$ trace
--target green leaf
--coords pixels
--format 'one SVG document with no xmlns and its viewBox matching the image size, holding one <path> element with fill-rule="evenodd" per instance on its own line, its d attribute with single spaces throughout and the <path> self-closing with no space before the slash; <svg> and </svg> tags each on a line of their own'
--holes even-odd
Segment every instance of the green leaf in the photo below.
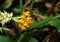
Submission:
<svg viewBox="0 0 60 42">
<path fill-rule="evenodd" d="M 19 42 L 24 42 L 25 36 L 26 38 L 25 34 L 22 34 L 18 37 L 20 38 L 16 41 Z"/>
<path fill-rule="evenodd" d="M 58 15 L 54 17 L 48 17 L 48 18 L 43 20 L 39 22 L 33 22 L 33 23 L 29 28 L 28 26 L 27 30 L 35 29 L 38 29 L 38 27 L 42 27 L 43 26 L 48 22 L 55 19 L 60 17 L 60 15 Z"/>
<path fill-rule="evenodd" d="M 0 42 L 13 42 L 13 40 L 12 39 L 5 36 L 0 35 Z"/>
<path fill-rule="evenodd" d="M 11 30 L 7 28 L 3 28 L 3 30 L 7 31 L 11 31 Z"/>
<path fill-rule="evenodd" d="M 21 14 L 23 7 L 23 1 L 21 0 L 19 0 L 20 6 L 19 4 L 20 8 L 20 14 Z"/>
<path fill-rule="evenodd" d="M 47 0 L 35 0 L 35 2 L 45 2 Z"/>
<path fill-rule="evenodd" d="M 7 0 L 2 4 L 0 6 L 0 10 L 6 9 L 10 7 L 12 5 L 12 1 L 11 0 Z"/>
<path fill-rule="evenodd" d="M 29 35 L 24 33 L 20 35 L 18 40 L 16 41 L 19 42 L 38 42 L 35 38 L 28 36 Z"/>
<path fill-rule="evenodd" d="M 12 31 L 10 29 L 6 28 L 0 27 L 0 31 L 2 32 L 2 30 L 8 31 Z"/>
<path fill-rule="evenodd" d="M 29 42 L 38 42 L 38 40 L 32 37 L 30 37 L 28 41 Z"/>
<path fill-rule="evenodd" d="M 33 22 L 33 23 L 30 27 L 26 28 L 30 30 L 31 29 L 35 29 L 39 27 L 41 27 L 47 23 L 49 21 L 53 19 L 51 18 L 47 18 L 49 19 L 45 19 L 39 22 Z"/>
<path fill-rule="evenodd" d="M 50 20 L 50 24 L 53 26 L 55 26 L 59 33 L 60 31 L 60 19 L 56 19 L 51 21 Z"/>
<path fill-rule="evenodd" d="M 2 28 L 0 28 L 1 33 L 2 32 Z"/>
<path fill-rule="evenodd" d="M 32 0 L 31 6 L 30 9 L 30 14 L 33 14 L 33 5 L 35 2 L 35 0 Z"/>
<path fill-rule="evenodd" d="M 16 7 L 14 8 L 13 9 L 14 13 L 19 13 L 20 11 L 20 9 Z"/>
</svg>

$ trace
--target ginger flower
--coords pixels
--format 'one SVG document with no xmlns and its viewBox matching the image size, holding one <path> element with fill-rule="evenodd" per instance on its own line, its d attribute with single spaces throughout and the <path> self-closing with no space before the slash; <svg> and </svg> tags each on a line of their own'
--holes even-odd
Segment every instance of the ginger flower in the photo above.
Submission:
<svg viewBox="0 0 60 42">
<path fill-rule="evenodd" d="M 32 18 L 30 16 L 30 11 L 25 12 L 23 11 L 21 16 L 20 17 L 17 21 L 19 26 L 22 30 L 26 30 L 26 28 L 30 26 L 32 23 Z"/>
</svg>

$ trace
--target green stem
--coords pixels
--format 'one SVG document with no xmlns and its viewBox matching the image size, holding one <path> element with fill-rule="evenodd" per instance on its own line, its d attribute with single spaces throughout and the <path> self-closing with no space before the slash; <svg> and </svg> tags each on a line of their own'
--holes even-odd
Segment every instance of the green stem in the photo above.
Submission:
<svg viewBox="0 0 60 42">
<path fill-rule="evenodd" d="M 23 0 L 19 0 L 20 6 L 20 14 L 21 14 L 23 6 Z"/>
<path fill-rule="evenodd" d="M 35 1 L 36 0 L 32 0 L 30 12 L 31 12 L 32 15 L 33 13 L 33 5 Z"/>
</svg>

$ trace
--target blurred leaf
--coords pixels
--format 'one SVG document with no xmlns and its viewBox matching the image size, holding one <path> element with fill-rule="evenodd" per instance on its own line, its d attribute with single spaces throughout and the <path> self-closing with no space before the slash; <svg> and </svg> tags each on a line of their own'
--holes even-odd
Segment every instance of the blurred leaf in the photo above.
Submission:
<svg viewBox="0 0 60 42">
<path fill-rule="evenodd" d="M 3 30 L 7 31 L 11 31 L 11 30 L 7 28 L 3 28 Z"/>
<path fill-rule="evenodd" d="M 49 19 L 45 19 L 39 22 L 35 22 L 35 20 L 33 23 L 30 27 L 26 28 L 30 30 L 31 29 L 35 29 L 39 27 L 40 26 L 41 27 L 47 23 L 49 21 L 54 19 L 51 18 L 47 18 Z"/>
<path fill-rule="evenodd" d="M 30 37 L 28 41 L 29 42 L 38 42 L 38 40 L 32 37 Z"/>
<path fill-rule="evenodd" d="M 20 38 L 16 41 L 19 42 L 23 42 L 25 38 L 25 34 L 22 34 L 18 37 Z"/>
<path fill-rule="evenodd" d="M 2 32 L 2 30 L 8 31 L 12 31 L 10 29 L 6 28 L 0 27 L 0 31 Z"/>
<path fill-rule="evenodd" d="M 55 26 L 59 33 L 60 31 L 60 19 L 56 19 L 51 21 L 50 20 L 50 24 L 54 26 Z"/>
<path fill-rule="evenodd" d="M 12 1 L 11 0 L 7 0 L 2 4 L 0 6 L 0 10 L 6 9 L 10 7 L 12 3 Z"/>
<path fill-rule="evenodd" d="M 1 33 L 2 32 L 2 28 L 0 28 Z"/>
<path fill-rule="evenodd" d="M 27 35 L 29 34 L 25 35 L 27 34 L 21 34 L 17 42 L 39 42 L 34 38 Z"/>
<path fill-rule="evenodd" d="M 18 8 L 13 8 L 14 13 L 19 13 L 20 11 L 20 9 Z"/>
<path fill-rule="evenodd" d="M 30 9 L 30 14 L 33 14 L 33 5 L 35 2 L 35 0 L 32 0 L 31 6 Z"/>
<path fill-rule="evenodd" d="M 21 14 L 23 7 L 23 1 L 21 0 L 19 0 L 20 6 L 20 14 Z"/>
<path fill-rule="evenodd" d="M 26 0 L 28 1 L 25 0 L 25 2 L 24 7 L 25 7 L 30 4 L 32 0 Z"/>
<path fill-rule="evenodd" d="M 13 42 L 13 40 L 12 39 L 5 36 L 1 36 L 0 34 L 0 42 Z"/>
<path fill-rule="evenodd" d="M 35 0 L 35 2 L 45 2 L 47 0 Z"/>
<path fill-rule="evenodd" d="M 41 42 L 49 42 L 49 39 L 50 35 L 46 36 L 45 39 Z"/>
<path fill-rule="evenodd" d="M 60 17 L 60 15 L 58 15 L 54 17 L 48 17 L 48 18 L 43 20 L 39 22 L 33 22 L 33 23 L 30 27 L 26 28 L 29 30 L 32 29 L 36 29 L 36 28 L 44 26 L 46 23 L 50 21 Z"/>
</svg>

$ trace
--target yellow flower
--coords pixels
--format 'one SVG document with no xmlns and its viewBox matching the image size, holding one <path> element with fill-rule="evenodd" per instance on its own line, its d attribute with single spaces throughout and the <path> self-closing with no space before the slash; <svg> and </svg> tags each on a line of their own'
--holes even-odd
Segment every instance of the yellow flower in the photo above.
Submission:
<svg viewBox="0 0 60 42">
<path fill-rule="evenodd" d="M 26 20 L 27 24 L 30 26 L 32 23 L 32 18 L 31 17 L 27 17 Z"/>
<path fill-rule="evenodd" d="M 22 30 L 26 30 L 26 27 L 22 26 L 21 28 Z"/>
<path fill-rule="evenodd" d="M 21 18 L 25 19 L 25 18 L 30 16 L 30 12 L 28 11 L 26 12 L 22 12 L 22 14 Z"/>
<path fill-rule="evenodd" d="M 26 30 L 26 27 L 22 24 L 18 24 L 21 29 L 22 30 Z"/>
<path fill-rule="evenodd" d="M 24 20 L 23 19 L 19 19 L 18 22 L 19 23 L 24 23 Z"/>
<path fill-rule="evenodd" d="M 23 12 L 21 13 L 25 16 L 30 16 L 30 11 L 26 11 L 28 12 Z"/>
<path fill-rule="evenodd" d="M 26 30 L 26 27 L 29 27 L 32 23 L 32 18 L 30 16 L 30 11 L 25 12 L 23 11 L 21 16 L 19 17 L 22 18 L 17 20 L 19 26 L 22 30 Z"/>
<path fill-rule="evenodd" d="M 28 25 L 26 21 L 23 25 L 26 27 L 28 27 Z"/>
</svg>

